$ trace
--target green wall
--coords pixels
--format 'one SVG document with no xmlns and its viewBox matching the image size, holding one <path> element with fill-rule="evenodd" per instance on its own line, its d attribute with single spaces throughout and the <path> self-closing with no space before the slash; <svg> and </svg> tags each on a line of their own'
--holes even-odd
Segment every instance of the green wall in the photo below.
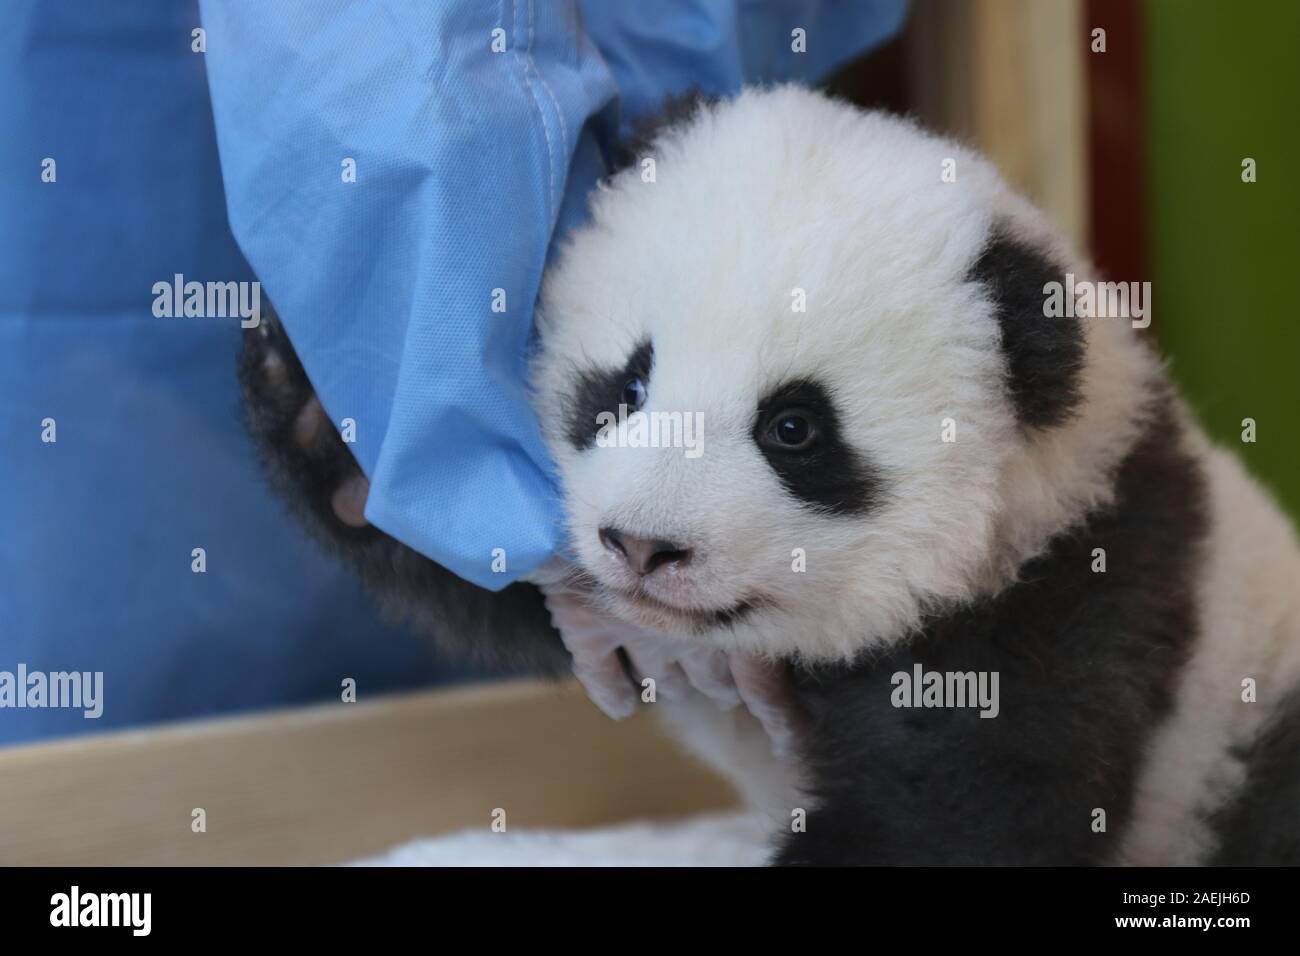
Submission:
<svg viewBox="0 0 1300 956">
<path fill-rule="evenodd" d="M 1172 360 L 1173 373 L 1215 439 L 1239 452 L 1252 472 L 1277 494 L 1293 516 L 1300 516 L 1300 386 L 1296 363 L 1300 357 L 1300 42 L 1300 1 L 1149 0 L 1146 7 L 1149 140 L 1148 164 L 1154 316 L 1162 349 Z M 1257 160 L 1257 183 L 1241 182 L 1241 162 L 1247 156 Z M 1256 444 L 1241 443 L 1242 418 L 1257 421 Z"/>
</svg>

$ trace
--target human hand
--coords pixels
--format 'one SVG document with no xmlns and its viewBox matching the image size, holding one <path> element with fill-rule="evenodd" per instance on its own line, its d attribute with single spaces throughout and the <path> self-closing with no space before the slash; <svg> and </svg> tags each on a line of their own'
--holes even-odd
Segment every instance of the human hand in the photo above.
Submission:
<svg viewBox="0 0 1300 956">
<path fill-rule="evenodd" d="M 670 703 L 697 691 L 727 710 L 743 703 L 766 731 L 778 756 L 789 756 L 796 741 L 802 717 L 794 701 L 782 665 L 751 656 L 652 632 L 628 623 L 595 604 L 589 593 L 574 581 L 567 565 L 554 560 L 533 578 L 542 589 L 551 618 L 573 660 L 573 671 L 592 701 L 611 718 L 622 719 L 634 713 L 643 690 L 634 681 L 654 680 L 654 693 Z M 619 655 L 620 648 L 628 659 L 627 669 Z"/>
</svg>

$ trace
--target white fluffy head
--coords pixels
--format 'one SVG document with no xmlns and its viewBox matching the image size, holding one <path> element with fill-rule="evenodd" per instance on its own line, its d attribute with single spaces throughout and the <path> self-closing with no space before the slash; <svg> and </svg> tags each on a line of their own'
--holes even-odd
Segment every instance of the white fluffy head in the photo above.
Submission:
<svg viewBox="0 0 1300 956">
<path fill-rule="evenodd" d="M 1056 428 L 1024 428 L 1009 392 L 1007 358 L 989 289 L 969 276 L 993 234 L 1011 234 L 1069 268 L 1070 254 L 981 158 L 898 118 L 862 111 L 799 88 L 781 86 L 703 109 L 653 142 L 653 169 L 636 162 L 594 196 L 591 222 L 572 236 L 545 279 L 539 313 L 540 347 L 534 369 L 537 408 L 561 477 L 573 550 L 600 600 L 631 623 L 755 652 L 831 660 L 909 633 L 930 608 L 961 602 L 1000 584 L 1057 529 L 1106 495 L 1106 476 L 1130 438 L 1136 381 L 1152 373 L 1143 353 L 1118 332 L 1089 332 L 1080 408 Z M 700 449 L 608 446 L 579 439 L 598 433 L 597 411 L 616 411 L 639 346 L 654 353 L 644 384 L 644 413 L 680 413 L 704 424 Z M 767 416 L 809 410 L 810 388 L 830 404 L 803 417 L 828 444 L 801 456 L 772 448 Z M 689 553 L 640 575 L 600 533 L 601 528 Z"/>
</svg>

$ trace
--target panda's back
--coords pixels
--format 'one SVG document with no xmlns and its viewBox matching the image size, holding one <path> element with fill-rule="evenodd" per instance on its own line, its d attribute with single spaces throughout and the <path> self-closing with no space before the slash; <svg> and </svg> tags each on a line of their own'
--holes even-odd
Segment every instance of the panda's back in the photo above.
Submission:
<svg viewBox="0 0 1300 956">
<path fill-rule="evenodd" d="M 1197 628 L 1189 657 L 1179 678 L 1171 712 L 1153 733 L 1139 784 L 1133 824 L 1122 854 L 1125 862 L 1153 865 L 1166 864 L 1300 862 L 1300 548 L 1288 519 L 1233 455 L 1208 443 L 1195 424 L 1184 424 L 1187 440 L 1206 477 L 1208 528 L 1197 566 Z"/>
</svg>

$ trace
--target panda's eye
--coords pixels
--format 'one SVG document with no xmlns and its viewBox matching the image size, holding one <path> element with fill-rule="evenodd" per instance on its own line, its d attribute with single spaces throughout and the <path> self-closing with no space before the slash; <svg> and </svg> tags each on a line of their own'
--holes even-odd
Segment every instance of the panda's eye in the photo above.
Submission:
<svg viewBox="0 0 1300 956">
<path fill-rule="evenodd" d="M 779 412 L 771 418 L 763 434 L 764 443 L 773 449 L 791 452 L 806 451 L 815 444 L 818 434 L 814 418 L 810 412 L 800 409 Z"/>
<path fill-rule="evenodd" d="M 630 411 L 636 411 L 642 408 L 647 398 L 646 388 L 642 376 L 634 376 L 626 382 L 623 388 L 620 400 L 621 404 L 626 405 Z"/>
</svg>

